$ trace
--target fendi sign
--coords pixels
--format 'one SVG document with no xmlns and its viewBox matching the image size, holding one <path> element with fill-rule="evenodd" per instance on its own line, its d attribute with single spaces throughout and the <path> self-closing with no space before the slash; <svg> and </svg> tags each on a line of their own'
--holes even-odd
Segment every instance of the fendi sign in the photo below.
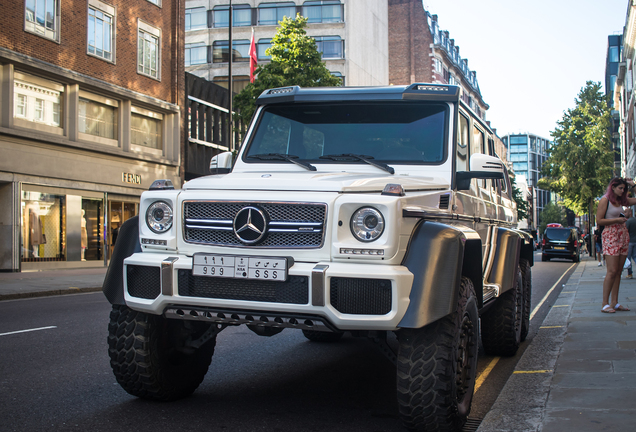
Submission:
<svg viewBox="0 0 636 432">
<path fill-rule="evenodd" d="M 127 183 L 141 185 L 142 182 L 141 175 L 137 174 L 123 172 L 122 175 L 122 182 Z"/>
</svg>

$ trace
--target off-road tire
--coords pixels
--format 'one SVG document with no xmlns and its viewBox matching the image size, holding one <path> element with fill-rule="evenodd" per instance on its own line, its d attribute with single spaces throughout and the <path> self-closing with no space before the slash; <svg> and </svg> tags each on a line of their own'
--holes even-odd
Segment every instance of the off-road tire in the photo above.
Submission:
<svg viewBox="0 0 636 432">
<path fill-rule="evenodd" d="M 401 329 L 398 334 L 399 345 L 397 365 L 397 396 L 401 419 L 406 428 L 412 431 L 459 431 L 465 423 L 470 411 L 475 384 L 478 349 L 478 307 L 473 285 L 470 279 L 462 277 L 458 303 L 455 312 L 423 328 L 417 329 Z"/>
<path fill-rule="evenodd" d="M 523 312 L 520 341 L 524 341 L 527 337 L 530 325 L 531 304 L 532 290 L 532 273 L 530 264 L 528 260 L 522 259 L 520 262 L 520 268 L 522 273 L 523 285 Z"/>
<path fill-rule="evenodd" d="M 135 311 L 123 305 L 113 305 L 110 316 L 108 346 L 111 367 L 118 382 L 125 391 L 140 398 L 165 401 L 180 399 L 193 393 L 203 380 L 210 364 L 214 351 L 216 340 L 213 338 L 197 349 L 183 347 L 183 342 L 189 337 L 195 339 L 206 331 L 209 325 L 201 322 L 175 320 Z"/>
<path fill-rule="evenodd" d="M 523 283 L 522 272 L 518 268 L 516 284 L 498 298 L 493 306 L 481 318 L 481 332 L 484 349 L 487 354 L 497 356 L 512 356 L 517 352 L 521 339 L 521 331 L 524 311 L 523 304 Z"/>
<path fill-rule="evenodd" d="M 302 331 L 304 336 L 309 340 L 313 342 L 334 342 L 339 341 L 342 337 L 344 333 L 342 332 L 324 332 L 311 330 L 307 330 L 303 329 Z"/>
</svg>

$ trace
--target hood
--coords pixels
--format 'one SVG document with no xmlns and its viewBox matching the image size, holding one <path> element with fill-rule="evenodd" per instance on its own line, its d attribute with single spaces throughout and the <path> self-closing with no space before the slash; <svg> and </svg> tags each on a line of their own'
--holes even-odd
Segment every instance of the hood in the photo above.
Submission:
<svg viewBox="0 0 636 432">
<path fill-rule="evenodd" d="M 414 177 L 403 175 L 392 175 L 380 176 L 372 174 L 339 172 L 335 173 L 318 173 L 314 174 L 282 172 L 254 173 L 241 172 L 224 175 L 206 176 L 189 181 L 183 186 L 183 190 L 207 190 L 212 189 L 235 190 L 301 191 L 351 193 L 372 192 L 381 192 L 387 184 L 401 184 L 405 191 L 437 190 L 450 188 L 449 182 L 439 177 L 428 177 L 422 176 Z"/>
</svg>

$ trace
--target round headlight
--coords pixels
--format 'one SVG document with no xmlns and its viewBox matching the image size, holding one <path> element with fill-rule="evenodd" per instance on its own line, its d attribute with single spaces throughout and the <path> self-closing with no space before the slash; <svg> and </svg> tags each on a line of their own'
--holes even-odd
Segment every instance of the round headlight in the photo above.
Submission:
<svg viewBox="0 0 636 432">
<path fill-rule="evenodd" d="M 168 203 L 161 201 L 157 201 L 149 206 L 146 213 L 146 221 L 149 228 L 156 233 L 163 233 L 167 231 L 172 227 L 173 217 L 173 213 L 172 209 Z"/>
<path fill-rule="evenodd" d="M 384 216 L 377 210 L 370 207 L 365 207 L 357 210 L 353 215 L 351 219 L 351 228 L 352 232 L 357 239 L 364 242 L 370 242 L 375 240 L 382 235 L 384 228 Z"/>
</svg>

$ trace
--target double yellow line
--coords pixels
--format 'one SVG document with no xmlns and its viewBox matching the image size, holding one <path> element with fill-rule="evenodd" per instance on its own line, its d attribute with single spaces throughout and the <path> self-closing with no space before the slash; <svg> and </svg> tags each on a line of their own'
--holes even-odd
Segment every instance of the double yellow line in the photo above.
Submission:
<svg viewBox="0 0 636 432">
<path fill-rule="evenodd" d="M 481 386 L 492 371 L 501 357 L 494 357 L 483 371 L 479 375 L 476 380 L 474 392 L 476 393 Z M 540 308 L 554 290 L 559 284 L 565 276 L 576 264 L 575 262 L 568 268 L 546 294 L 539 303 L 533 310 L 530 315 L 530 320 L 532 320 Z M 537 370 L 535 371 L 514 371 L 513 374 L 538 373 L 547 373 L 552 371 L 550 370 Z M 561 326 L 550 326 L 548 327 L 541 327 L 544 328 L 555 328 Z"/>
</svg>

